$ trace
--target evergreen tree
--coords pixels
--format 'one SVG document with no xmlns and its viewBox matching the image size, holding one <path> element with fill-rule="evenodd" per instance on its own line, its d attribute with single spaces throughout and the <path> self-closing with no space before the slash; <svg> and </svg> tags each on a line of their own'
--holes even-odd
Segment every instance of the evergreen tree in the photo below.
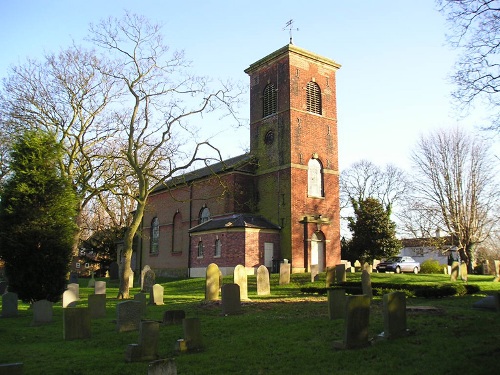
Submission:
<svg viewBox="0 0 500 375">
<path fill-rule="evenodd" d="M 365 261 L 371 261 L 378 258 L 384 258 L 395 255 L 401 250 L 401 242 L 397 239 L 395 230 L 396 226 L 394 222 L 390 220 L 390 209 L 384 209 L 383 205 L 376 198 L 367 198 L 360 201 L 352 201 L 355 217 L 350 217 L 348 226 L 353 235 L 348 247 L 351 257 Z"/>
<path fill-rule="evenodd" d="M 72 254 L 72 247 L 77 228 L 75 218 L 78 202 L 70 181 L 61 173 L 62 155 L 61 147 L 52 135 L 39 131 L 26 131 L 13 146 L 11 154 L 11 175 L 3 187 L 0 205 L 0 256 L 5 262 L 5 270 L 9 285 L 9 291 L 17 293 L 19 298 L 27 303 L 43 299 L 55 302 L 59 300 L 65 288 L 66 278 Z"/>
</svg>

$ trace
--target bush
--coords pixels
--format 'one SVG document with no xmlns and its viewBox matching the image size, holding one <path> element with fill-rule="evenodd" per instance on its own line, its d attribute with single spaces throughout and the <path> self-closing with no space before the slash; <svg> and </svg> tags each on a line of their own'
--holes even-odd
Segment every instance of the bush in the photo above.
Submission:
<svg viewBox="0 0 500 375">
<path fill-rule="evenodd" d="M 428 259 L 423 262 L 422 261 L 420 272 L 426 274 L 442 274 L 443 272 L 443 268 L 444 266 L 440 264 L 437 260 L 433 259 Z"/>
</svg>

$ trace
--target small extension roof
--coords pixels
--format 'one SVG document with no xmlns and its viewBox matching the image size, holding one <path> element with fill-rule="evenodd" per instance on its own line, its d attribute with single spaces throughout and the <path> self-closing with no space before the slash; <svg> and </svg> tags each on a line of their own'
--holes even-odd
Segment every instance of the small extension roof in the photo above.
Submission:
<svg viewBox="0 0 500 375">
<path fill-rule="evenodd" d="M 202 232 L 226 228 L 245 228 L 268 229 L 273 229 L 277 230 L 281 229 L 279 226 L 274 224 L 261 216 L 244 213 L 239 214 L 235 214 L 213 218 L 190 229 L 188 233 Z"/>
</svg>

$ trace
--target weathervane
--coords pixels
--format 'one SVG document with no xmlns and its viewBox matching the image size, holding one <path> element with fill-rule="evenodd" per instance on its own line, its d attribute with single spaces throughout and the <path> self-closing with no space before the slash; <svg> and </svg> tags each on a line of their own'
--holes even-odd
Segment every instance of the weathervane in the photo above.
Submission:
<svg viewBox="0 0 500 375">
<path fill-rule="evenodd" d="M 293 23 L 294 23 L 293 19 L 291 19 L 286 23 L 285 27 L 281 30 L 285 30 L 287 29 L 289 30 L 290 40 L 290 44 L 293 44 L 292 36 L 292 32 L 293 30 L 298 31 L 300 30 L 298 28 L 294 29 L 293 27 Z"/>
</svg>

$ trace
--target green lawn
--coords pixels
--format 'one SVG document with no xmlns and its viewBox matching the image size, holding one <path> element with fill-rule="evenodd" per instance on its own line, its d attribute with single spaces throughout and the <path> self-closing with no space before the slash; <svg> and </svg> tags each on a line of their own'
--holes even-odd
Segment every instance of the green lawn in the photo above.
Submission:
<svg viewBox="0 0 500 375">
<path fill-rule="evenodd" d="M 327 296 L 300 293 L 303 286 L 324 286 L 324 273 L 318 282 L 310 284 L 310 274 L 295 274 L 290 285 L 278 286 L 278 275 L 271 275 L 271 296 L 261 297 L 256 295 L 256 277 L 249 277 L 249 302 L 243 303 L 243 314 L 235 316 L 221 316 L 221 305 L 204 302 L 204 279 L 176 280 L 158 280 L 165 288 L 164 306 L 148 306 L 146 319 L 161 320 L 165 310 L 184 309 L 187 316 L 200 318 L 205 349 L 199 353 L 177 354 L 174 349 L 176 340 L 183 337 L 182 326 L 161 326 L 159 353 L 162 358 L 175 357 L 178 374 L 366 374 L 482 374 L 496 371 L 500 350 L 500 313 L 472 309 L 472 304 L 493 292 L 500 291 L 500 283 L 491 282 L 492 276 L 469 275 L 469 284 L 479 285 L 481 292 L 476 295 L 435 299 L 408 298 L 407 306 L 434 306 L 439 310 L 430 312 L 407 312 L 407 324 L 413 335 L 395 340 L 374 340 L 374 344 L 364 349 L 337 351 L 333 349 L 333 343 L 343 338 L 343 320 L 328 320 Z M 24 362 L 24 374 L 147 374 L 148 363 L 125 363 L 126 345 L 138 342 L 138 332 L 117 333 L 115 329 L 117 284 L 108 282 L 107 295 L 107 317 L 92 321 L 92 337 L 86 340 L 64 341 L 61 303 L 54 305 L 54 323 L 37 327 L 30 326 L 32 315 L 28 305 L 20 302 L 18 318 L 0 318 L 0 363 Z M 372 274 L 372 283 L 382 282 L 432 284 L 449 283 L 449 275 L 420 275 Z M 382 304 L 380 297 L 374 297 L 370 313 L 370 336 L 376 338 L 383 330 Z M 79 305 L 87 305 L 87 296 L 94 291 L 86 287 L 87 280 L 81 279 Z M 348 281 L 360 281 L 360 273 L 348 275 Z M 225 277 L 224 283 L 232 283 L 232 277 Z M 133 289 L 131 295 L 137 293 L 139 289 Z"/>
</svg>

